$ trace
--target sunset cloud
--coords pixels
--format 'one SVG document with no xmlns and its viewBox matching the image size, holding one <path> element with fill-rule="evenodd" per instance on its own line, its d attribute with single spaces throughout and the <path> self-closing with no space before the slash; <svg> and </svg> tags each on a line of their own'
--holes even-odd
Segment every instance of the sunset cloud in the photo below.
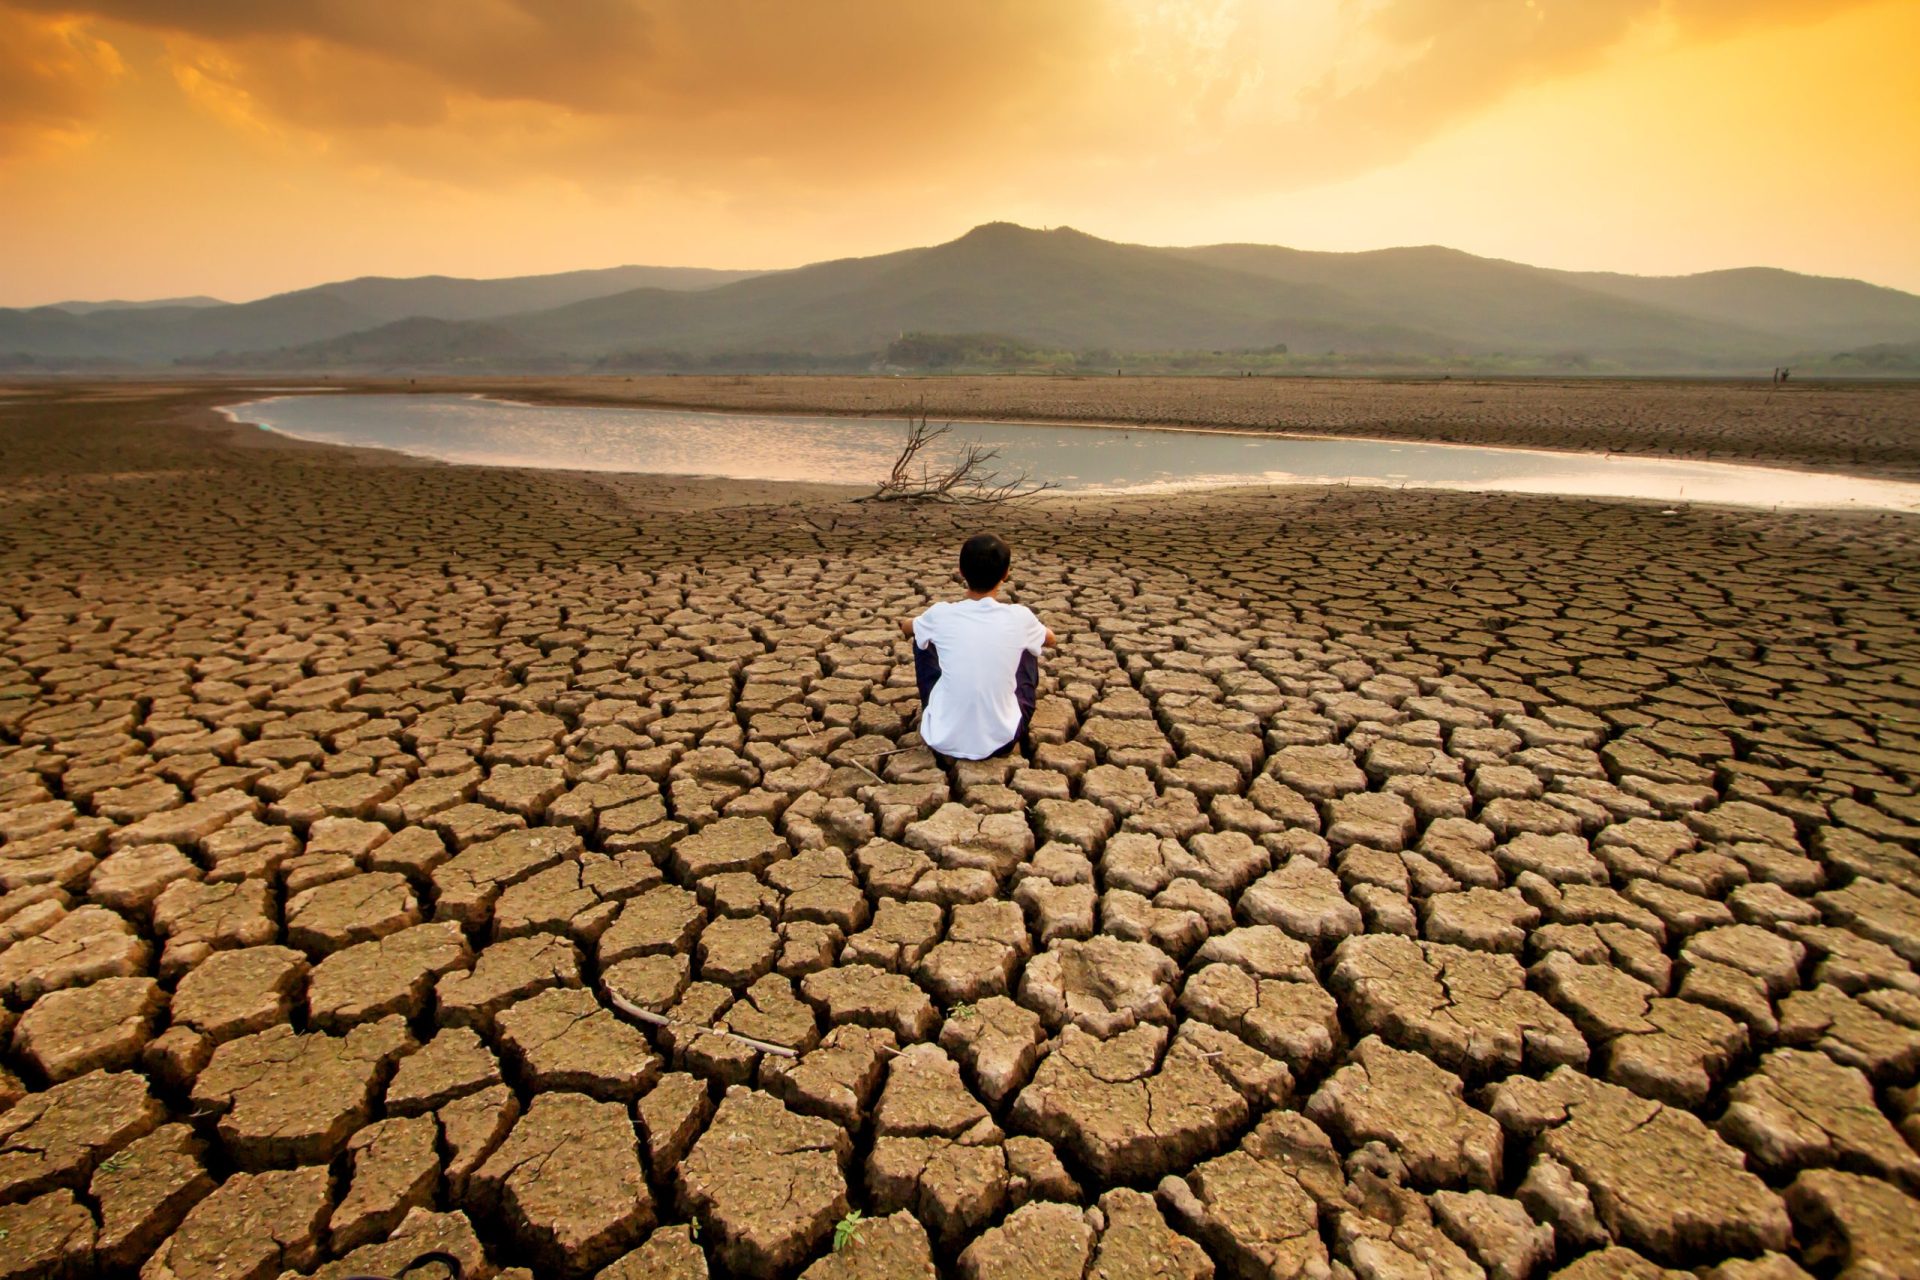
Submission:
<svg viewBox="0 0 1920 1280">
<path fill-rule="evenodd" d="M 1637 35 L 1657 34 L 1663 29 L 1683 39 L 1713 39 L 1750 27 L 1818 22 L 1871 0 L 1374 0 L 1355 26 L 1358 37 L 1378 43 L 1372 54 L 1381 70 L 1364 84 L 1346 85 L 1337 71 L 1305 89 L 1300 96 L 1306 110 L 1281 131 L 1296 155 L 1311 159 L 1308 172 L 1314 180 L 1365 169 L 1405 155 L 1464 116 L 1489 108 L 1519 88 L 1590 68 Z"/>
<path fill-rule="evenodd" d="M 134 27 L 161 37 L 178 80 L 229 108 L 244 102 L 257 120 L 309 132 L 367 156 L 416 165 L 427 132 L 444 130 L 442 163 L 495 147 L 515 162 L 602 181 L 608 163 L 688 165 L 694 177 L 726 171 L 792 170 L 892 151 L 907 169 L 925 148 L 991 130 L 1019 130 L 1021 119 L 1038 114 L 1099 57 L 1112 10 L 1092 0 L 973 0 L 964 8 L 883 0 L 821 0 L 800 4 L 726 0 L 433 0 L 316 0 L 276 3 L 21 0 L 21 7 Z"/>
<path fill-rule="evenodd" d="M 44 143 L 75 137 L 94 119 L 104 88 L 124 70 L 116 50 L 109 44 L 92 36 L 79 19 L 21 20 L 0 9 L 0 157 Z"/>
<path fill-rule="evenodd" d="M 585 182 L 729 182 L 748 175 L 800 184 L 889 181 L 941 169 L 968 182 L 991 172 L 1145 170 L 1173 179 L 1197 162 L 1258 148 L 1279 162 L 1245 167 L 1245 186 L 1295 188 L 1386 164 L 1520 87 L 1589 67 L 1640 33 L 1664 30 L 1677 39 L 1709 39 L 1750 25 L 1818 21 L 1866 0 L 1320 0 L 1284 5 L 1265 0 L 972 0 L 965 5 L 886 0 L 379 0 L 0 0 L 0 55 L 27 72 L 0 82 L 0 128 L 79 126 L 98 97 L 97 29 L 130 28 L 159 38 L 173 79 L 193 101 L 234 123 L 304 132 L 313 144 L 421 176 L 492 181 L 501 164 Z"/>
<path fill-rule="evenodd" d="M 235 237 L 210 231 L 241 215 L 216 203 L 221 186 L 276 205 L 281 227 L 307 226 L 301 255 L 328 243 L 362 253 L 380 228 L 427 227 L 457 207 L 472 244 L 489 228 L 514 227 L 527 251 L 558 256 L 573 234 L 603 245 L 623 225 L 638 244 L 591 253 L 757 266 L 926 241 L 994 216 L 1080 223 L 1177 243 L 1225 235 L 1272 240 L 1306 223 L 1425 240 L 1417 209 L 1453 192 L 1402 191 L 1409 215 L 1331 213 L 1354 190 L 1414 169 L 1453 140 L 1511 123 L 1510 182 L 1547 157 L 1609 151 L 1687 183 L 1687 164 L 1766 146 L 1738 123 L 1690 137 L 1693 121 L 1736 99 L 1757 119 L 1778 108 L 1885 144 L 1920 129 L 1917 94 L 1858 70 L 1914 23 L 1899 0 L 968 0 L 73 0 L 0 0 L 0 190 L 16 220 L 55 229 L 95 225 L 166 182 L 170 201 L 141 232 L 158 238 L 170 219 L 230 251 Z M 1829 32 L 1858 14 L 1863 35 L 1771 86 L 1754 83 L 1710 51 L 1755 40 L 1789 64 L 1797 32 Z M 1561 116 L 1552 137 L 1524 125 L 1545 98 L 1585 84 L 1616 86 L 1587 116 Z M 1636 108 L 1653 66 L 1697 80 L 1678 112 L 1650 122 Z M 248 219 L 244 244 L 293 233 Z M 1808 160 L 1838 166 L 1852 151 L 1839 147 Z M 425 236 L 433 252 L 461 242 L 450 232 Z M 1571 193 L 1569 228 L 1592 202 Z M 1713 64 L 1712 83 L 1682 66 Z M 179 189 L 192 173 L 206 195 Z"/>
</svg>

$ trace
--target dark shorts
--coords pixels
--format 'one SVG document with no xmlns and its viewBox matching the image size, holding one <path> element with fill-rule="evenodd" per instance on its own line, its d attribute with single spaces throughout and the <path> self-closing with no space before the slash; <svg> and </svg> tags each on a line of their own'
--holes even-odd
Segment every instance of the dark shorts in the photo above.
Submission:
<svg viewBox="0 0 1920 1280">
<path fill-rule="evenodd" d="M 1023 650 L 1016 669 L 1015 678 L 1016 700 L 1021 712 L 1018 728 L 1014 738 L 990 754 L 989 758 L 1003 757 L 1011 753 L 1014 748 L 1025 744 L 1035 707 L 1039 664 L 1037 656 Z M 924 645 L 912 644 L 915 663 L 916 682 L 923 711 L 931 692 L 942 674 L 936 648 L 933 644 Z"/>
</svg>

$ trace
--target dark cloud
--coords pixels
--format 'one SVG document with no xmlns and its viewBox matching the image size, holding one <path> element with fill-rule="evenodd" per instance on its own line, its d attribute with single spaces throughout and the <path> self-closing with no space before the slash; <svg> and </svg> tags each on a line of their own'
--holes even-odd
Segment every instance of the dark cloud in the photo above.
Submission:
<svg viewBox="0 0 1920 1280">
<path fill-rule="evenodd" d="M 18 0 L 44 12 L 79 13 L 217 44 L 243 71 L 250 62 L 320 64 L 345 54 L 345 69 L 381 64 L 413 75 L 438 92 L 497 102 L 535 102 L 578 111 L 651 116 L 668 108 L 732 114 L 837 102 L 914 112 L 917 100 L 947 100 L 1045 66 L 1059 50 L 1084 51 L 1104 25 L 1098 0 L 970 0 L 963 5 L 882 0 L 321 0 Z"/>
</svg>

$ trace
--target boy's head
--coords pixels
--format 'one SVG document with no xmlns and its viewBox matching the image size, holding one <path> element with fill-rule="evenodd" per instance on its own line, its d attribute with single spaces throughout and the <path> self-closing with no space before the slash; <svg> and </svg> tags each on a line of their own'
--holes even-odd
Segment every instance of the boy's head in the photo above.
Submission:
<svg viewBox="0 0 1920 1280">
<path fill-rule="evenodd" d="M 1011 556 L 1010 546 L 997 535 L 982 533 L 969 538 L 962 546 L 959 557 L 960 573 L 970 589 L 977 592 L 990 592 L 1006 578 Z"/>
</svg>

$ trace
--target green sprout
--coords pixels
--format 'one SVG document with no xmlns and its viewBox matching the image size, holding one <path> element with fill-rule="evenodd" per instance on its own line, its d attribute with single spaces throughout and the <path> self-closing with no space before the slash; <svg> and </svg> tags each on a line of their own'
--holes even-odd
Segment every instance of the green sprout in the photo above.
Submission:
<svg viewBox="0 0 1920 1280">
<path fill-rule="evenodd" d="M 856 1208 L 851 1210 L 839 1221 L 834 1230 L 832 1250 L 837 1253 L 842 1251 L 849 1245 L 857 1241 L 857 1234 L 864 1217 L 862 1211 Z"/>
<path fill-rule="evenodd" d="M 101 1171 L 109 1173 L 118 1173 L 127 1167 L 130 1161 L 124 1153 L 119 1153 L 105 1160 L 98 1166 Z"/>
<path fill-rule="evenodd" d="M 961 1020 L 968 1020 L 977 1016 L 977 1010 L 973 1004 L 966 1002 L 960 1002 L 951 1007 L 950 1017 Z"/>
</svg>

